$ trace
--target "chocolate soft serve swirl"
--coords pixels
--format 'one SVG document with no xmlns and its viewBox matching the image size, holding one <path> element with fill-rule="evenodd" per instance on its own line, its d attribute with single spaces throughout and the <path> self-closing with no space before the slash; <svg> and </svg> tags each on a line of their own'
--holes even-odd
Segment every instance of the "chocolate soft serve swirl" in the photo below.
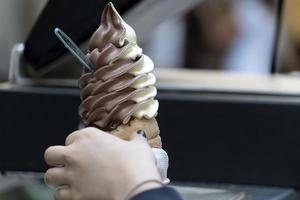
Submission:
<svg viewBox="0 0 300 200">
<path fill-rule="evenodd" d="M 88 126 L 94 126 L 107 131 L 115 130 L 120 124 L 126 124 L 135 118 L 140 119 L 149 119 L 156 116 L 158 108 L 158 102 L 155 98 L 157 91 L 154 85 L 156 81 L 155 76 L 151 73 L 154 67 L 152 60 L 147 56 L 142 53 L 142 49 L 138 46 L 135 31 L 129 25 L 125 23 L 111 3 L 109 3 L 105 8 L 102 15 L 100 26 L 92 36 L 90 40 L 87 56 L 95 66 L 95 72 L 88 72 L 84 71 L 79 81 L 79 86 L 81 89 L 81 98 L 82 102 L 79 108 L 79 112 L 84 122 Z"/>
</svg>

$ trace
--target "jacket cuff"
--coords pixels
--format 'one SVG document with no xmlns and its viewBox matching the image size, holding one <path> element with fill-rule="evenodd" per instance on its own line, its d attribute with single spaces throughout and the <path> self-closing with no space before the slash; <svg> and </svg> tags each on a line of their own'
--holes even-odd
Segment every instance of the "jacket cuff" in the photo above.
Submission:
<svg viewBox="0 0 300 200">
<path fill-rule="evenodd" d="M 155 200 L 153 199 L 162 200 L 182 200 L 182 199 L 178 193 L 173 189 L 169 187 L 160 187 L 162 188 L 157 188 L 149 190 L 143 192 L 138 194 L 131 199 L 132 200 Z"/>
</svg>

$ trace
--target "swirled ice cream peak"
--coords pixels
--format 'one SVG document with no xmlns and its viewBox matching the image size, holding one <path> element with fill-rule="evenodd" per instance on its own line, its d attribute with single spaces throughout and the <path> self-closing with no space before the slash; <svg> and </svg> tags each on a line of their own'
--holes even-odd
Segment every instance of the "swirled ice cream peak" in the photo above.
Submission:
<svg viewBox="0 0 300 200">
<path fill-rule="evenodd" d="M 154 67 L 152 60 L 147 56 L 143 54 L 142 49 L 138 46 L 135 31 L 123 20 L 114 7 L 110 2 L 105 8 L 102 15 L 100 27 L 95 32 L 90 39 L 87 56 L 95 66 L 95 73 L 84 72 L 80 78 L 81 96 L 82 102 L 79 109 L 79 113 L 83 118 L 86 125 L 90 125 L 98 127 L 104 130 L 112 130 L 121 124 L 127 124 L 131 119 L 136 118 L 140 119 L 144 118 L 148 119 L 156 116 L 158 108 L 158 102 L 155 98 L 157 91 L 155 85 L 156 80 L 155 76 L 151 73 Z"/>
</svg>

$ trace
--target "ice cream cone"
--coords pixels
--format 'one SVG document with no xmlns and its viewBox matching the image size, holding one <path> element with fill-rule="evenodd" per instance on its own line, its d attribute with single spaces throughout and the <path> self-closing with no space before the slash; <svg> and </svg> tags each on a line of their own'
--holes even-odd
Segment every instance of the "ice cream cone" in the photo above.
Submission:
<svg viewBox="0 0 300 200">
<path fill-rule="evenodd" d="M 95 68 L 93 71 L 84 71 L 79 81 L 79 85 L 81 90 L 81 104 L 79 109 L 79 113 L 82 118 L 85 125 L 95 127 L 108 132 L 124 140 L 130 140 L 137 131 L 142 130 L 145 132 L 148 143 L 151 146 L 156 159 L 157 166 L 161 174 L 162 180 L 167 182 L 166 174 L 168 166 L 168 158 L 167 154 L 162 148 L 159 126 L 155 118 L 158 110 L 158 101 L 155 99 L 157 92 L 155 85 L 156 79 L 152 72 L 154 67 L 152 60 L 143 53 L 142 49 L 138 46 L 135 31 L 123 20 L 114 7 L 110 2 L 105 8 L 103 12 L 99 28 L 95 31 L 90 40 L 88 50 L 86 55 Z"/>
<path fill-rule="evenodd" d="M 149 145 L 153 148 L 161 148 L 162 146 L 161 139 L 159 135 L 159 128 L 157 122 L 155 118 L 151 118 L 153 119 L 137 119 L 131 120 L 128 124 L 124 125 L 123 124 L 121 125 L 116 129 L 111 132 L 114 135 L 125 140 L 130 140 L 131 136 L 131 134 L 135 134 L 138 130 L 142 130 L 146 133 L 146 137 Z"/>
<path fill-rule="evenodd" d="M 137 44 L 135 32 L 121 17 L 116 10 L 111 2 L 105 8 L 102 15 L 100 27 L 95 31 L 90 40 L 88 50 L 87 57 L 95 67 L 93 72 L 84 71 L 80 79 L 79 83 L 81 90 L 81 104 L 79 110 L 80 115 L 81 115 L 86 126 L 93 126 L 111 133 L 125 140 L 129 140 L 131 134 L 135 133 L 139 130 L 143 130 L 146 134 L 147 140 L 151 147 L 158 148 L 162 148 L 161 139 L 159 135 L 159 127 L 155 118 L 158 108 L 158 102 L 155 98 L 157 92 L 155 86 L 155 77 L 152 73 L 154 65 L 150 58 L 142 53 L 142 49 Z"/>
</svg>

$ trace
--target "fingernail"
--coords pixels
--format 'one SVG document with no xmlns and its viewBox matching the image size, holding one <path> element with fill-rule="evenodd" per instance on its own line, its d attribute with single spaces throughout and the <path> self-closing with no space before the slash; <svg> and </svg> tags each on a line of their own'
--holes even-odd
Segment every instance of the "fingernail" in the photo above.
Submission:
<svg viewBox="0 0 300 200">
<path fill-rule="evenodd" d="M 146 135 L 146 134 L 143 130 L 139 130 L 138 129 L 137 134 L 142 136 L 146 138 L 147 138 Z"/>
</svg>

